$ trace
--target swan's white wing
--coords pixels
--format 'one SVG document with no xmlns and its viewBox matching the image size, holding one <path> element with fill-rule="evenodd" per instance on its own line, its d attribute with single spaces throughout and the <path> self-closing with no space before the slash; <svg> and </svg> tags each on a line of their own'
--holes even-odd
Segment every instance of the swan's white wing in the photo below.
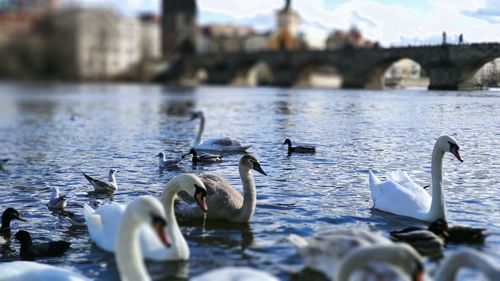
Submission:
<svg viewBox="0 0 500 281">
<path fill-rule="evenodd" d="M 229 138 L 222 137 L 220 138 L 214 138 L 208 139 L 194 147 L 199 150 L 203 150 L 223 152 L 239 152 L 244 151 L 252 145 L 243 145 L 237 140 Z"/>
<path fill-rule="evenodd" d="M 247 267 L 223 267 L 208 272 L 198 276 L 192 278 L 192 281 L 257 281 L 278 281 L 278 279 L 266 272 Z"/>
<path fill-rule="evenodd" d="M 411 179 L 405 171 L 398 170 L 396 171 L 391 173 L 387 175 L 388 179 L 392 180 L 405 187 L 409 189 L 410 190 L 417 192 L 421 191 L 423 188 L 415 183 Z"/>
<path fill-rule="evenodd" d="M 398 182 L 391 180 L 387 180 L 377 185 L 375 195 L 372 187 L 372 198 L 374 202 L 374 207 L 377 209 L 399 215 L 411 217 L 418 219 L 423 220 L 429 211 L 432 198 L 423 188 L 409 188 L 398 183 Z"/>
<path fill-rule="evenodd" d="M 35 262 L 23 261 L 16 261 L 14 262 L 10 262 L 0 263 L 0 281 L 24 281 L 39 280 L 62 281 L 88 281 L 92 280 L 84 276 L 69 270 Z"/>
<path fill-rule="evenodd" d="M 110 252 L 114 252 L 115 239 L 117 235 L 118 229 L 121 223 L 125 209 L 124 205 L 112 202 L 114 203 L 105 204 L 100 206 L 95 210 L 86 204 L 84 204 L 84 216 L 91 239 L 101 248 Z"/>
</svg>

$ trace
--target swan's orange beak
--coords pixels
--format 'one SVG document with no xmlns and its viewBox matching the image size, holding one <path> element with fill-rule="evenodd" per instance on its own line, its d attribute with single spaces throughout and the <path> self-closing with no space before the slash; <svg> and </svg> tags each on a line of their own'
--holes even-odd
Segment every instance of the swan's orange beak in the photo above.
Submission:
<svg viewBox="0 0 500 281">
<path fill-rule="evenodd" d="M 206 213 L 208 210 L 208 206 L 207 206 L 205 198 L 206 198 L 207 194 L 206 188 L 204 186 L 200 186 L 195 184 L 196 191 L 195 192 L 194 197 L 197 203 L 202 210 L 202 211 Z"/>
<path fill-rule="evenodd" d="M 199 206 L 203 211 L 203 212 L 207 212 L 208 211 L 208 207 L 206 203 L 205 196 L 201 193 L 199 193 L 195 195 L 195 196 L 197 203 Z"/>
<path fill-rule="evenodd" d="M 170 247 L 171 245 L 171 241 L 167 233 L 165 228 L 166 224 L 164 222 L 160 221 L 154 221 L 153 223 L 153 227 L 156 233 L 162 242 L 166 247 Z"/>
<path fill-rule="evenodd" d="M 459 150 L 458 146 L 454 146 L 452 147 L 451 147 L 450 151 L 460 162 L 464 162 L 463 161 L 460 155 L 458 150 Z"/>
</svg>

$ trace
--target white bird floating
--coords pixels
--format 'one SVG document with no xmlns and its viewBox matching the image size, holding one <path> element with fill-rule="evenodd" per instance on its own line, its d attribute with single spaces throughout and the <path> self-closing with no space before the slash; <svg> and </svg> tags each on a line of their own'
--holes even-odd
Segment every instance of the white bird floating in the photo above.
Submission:
<svg viewBox="0 0 500 281">
<path fill-rule="evenodd" d="M 435 143 L 432 155 L 432 165 L 431 169 L 432 177 L 432 196 L 420 186 L 414 183 L 406 173 L 399 171 L 390 173 L 387 180 L 382 182 L 369 170 L 369 178 L 372 200 L 374 204 L 374 208 L 380 210 L 398 215 L 410 217 L 424 221 L 432 222 L 438 219 L 446 219 L 445 201 L 444 200 L 442 168 L 443 157 L 446 152 L 452 153 L 459 161 L 463 162 L 459 152 L 459 147 L 456 140 L 449 136 L 441 136 Z"/>
<path fill-rule="evenodd" d="M 67 194 L 61 195 L 58 187 L 52 187 L 51 197 L 47 205 L 49 209 L 54 210 L 60 210 L 64 209 L 67 205 L 66 199 L 65 198 Z"/>
<path fill-rule="evenodd" d="M 161 199 L 165 210 L 168 222 L 167 231 L 172 240 L 172 247 L 167 249 L 149 227 L 142 227 L 140 235 L 141 247 L 141 251 L 146 259 L 159 261 L 170 260 L 189 260 L 189 247 L 180 230 L 174 212 L 174 197 L 177 192 L 183 191 L 191 195 L 203 211 L 207 211 L 207 206 L 205 201 L 206 189 L 202 181 L 195 174 L 182 174 L 171 179 L 167 184 L 163 191 Z M 124 217 L 126 206 L 113 202 L 112 203 L 101 205 L 95 210 L 85 204 L 84 207 L 84 215 L 85 219 L 91 239 L 101 248 L 109 252 L 115 252 L 117 248 L 116 242 L 116 238 L 119 234 L 118 229 Z"/>
<path fill-rule="evenodd" d="M 110 169 L 109 171 L 108 180 L 107 182 L 93 178 L 89 176 L 84 173 L 82 173 L 85 177 L 91 184 L 94 188 L 96 192 L 100 192 L 111 193 L 117 190 L 118 190 L 117 181 L 116 183 L 115 173 L 118 171 L 114 169 Z"/>
<path fill-rule="evenodd" d="M 205 117 L 202 111 L 198 111 L 192 116 L 191 120 L 200 119 L 200 127 L 196 138 L 192 147 L 198 150 L 204 150 L 222 152 L 243 152 L 252 146 L 250 145 L 243 145 L 237 140 L 231 138 L 225 137 L 220 137 L 208 139 L 201 143 L 201 137 L 203 133 L 205 125 Z"/>
</svg>

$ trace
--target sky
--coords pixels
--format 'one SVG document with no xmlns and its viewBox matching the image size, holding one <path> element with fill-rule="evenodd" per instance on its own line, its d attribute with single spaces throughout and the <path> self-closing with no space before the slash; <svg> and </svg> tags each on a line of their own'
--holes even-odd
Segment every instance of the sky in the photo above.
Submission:
<svg viewBox="0 0 500 281">
<path fill-rule="evenodd" d="M 354 26 L 361 30 L 364 37 L 371 40 L 380 42 L 384 46 L 432 44 L 439 44 L 442 39 L 442 32 L 446 30 L 448 42 L 457 42 L 459 34 L 463 34 L 464 42 L 500 42 L 500 0 L 318 0 L 292 0 L 292 8 L 297 11 L 301 18 L 300 31 L 304 33 L 309 42 L 314 46 L 321 47 L 328 34 L 336 30 L 347 30 Z M 275 14 L 277 10 L 283 7 L 285 0 L 197 0 L 199 12 L 198 17 L 199 24 L 218 23 L 225 23 L 239 25 L 249 25 L 260 31 L 270 30 L 275 27 Z M 161 0 L 64 0 L 85 5 L 105 5 L 114 7 L 124 13 L 131 14 L 144 11 L 159 13 Z"/>
</svg>

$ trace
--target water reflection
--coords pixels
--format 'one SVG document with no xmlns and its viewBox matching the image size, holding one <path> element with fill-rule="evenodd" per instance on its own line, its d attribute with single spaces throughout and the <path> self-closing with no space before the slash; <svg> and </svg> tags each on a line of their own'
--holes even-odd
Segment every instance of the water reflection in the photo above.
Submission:
<svg viewBox="0 0 500 281">
<path fill-rule="evenodd" d="M 458 167 L 445 166 L 446 199 L 450 224 L 462 224 L 487 228 L 490 234 L 481 250 L 500 260 L 500 217 L 492 215 L 499 213 L 498 178 L 493 171 L 500 170 L 499 156 L 490 149 L 500 146 L 499 129 L 500 115 L 491 113 L 500 107 L 500 95 L 489 93 L 442 93 L 423 91 L 360 91 L 259 88 L 255 89 L 204 87 L 193 89 L 172 89 L 160 86 L 39 84 L 34 87 L 20 87 L 14 84 L 0 84 L 0 157 L 12 158 L 0 175 L 0 210 L 12 205 L 28 218 L 29 224 L 13 223 L 13 228 L 29 230 L 40 240 L 69 240 L 73 243 L 67 256 L 41 261 L 70 266 L 97 280 L 118 280 L 113 254 L 100 250 L 90 242 L 85 228 L 73 228 L 69 222 L 52 214 L 45 205 L 50 196 L 49 187 L 58 186 L 63 194 L 68 192 L 68 211 L 82 214 L 81 204 L 93 198 L 126 204 L 139 195 L 148 194 L 159 197 L 166 183 L 174 176 L 184 172 L 221 174 L 241 193 L 241 182 L 238 171 L 239 155 L 226 155 L 220 164 L 194 166 L 188 161 L 182 161 L 179 170 L 159 172 L 156 154 L 163 150 L 170 158 L 188 152 L 200 124 L 188 121 L 191 110 L 204 110 L 207 116 L 207 136 L 228 135 L 253 145 L 251 151 L 258 157 L 269 176 L 255 178 L 257 191 L 257 207 L 251 224 L 239 224 L 208 222 L 204 231 L 201 222 L 180 225 L 192 252 L 189 263 L 173 264 L 147 264 L 155 279 L 194 276 L 217 267 L 234 265 L 251 266 L 271 272 L 284 280 L 322 280 L 317 274 L 301 270 L 302 262 L 290 244 L 282 241 L 290 233 L 308 236 L 333 228 L 366 227 L 383 232 L 420 224 L 414 220 L 372 211 L 367 171 L 371 168 L 379 174 L 398 169 L 406 170 L 423 185 L 430 183 L 430 157 L 435 138 L 443 133 L 455 135 L 467 161 Z M 81 173 L 89 171 L 99 175 L 111 168 L 120 169 L 117 179 L 120 189 L 112 196 L 89 193 L 92 189 Z M 285 137 L 317 145 L 317 154 L 287 156 L 286 148 L 281 146 Z M 11 242 L 10 250 L 16 251 L 18 242 Z M 0 262 L 12 258 L 2 254 Z M 449 246 L 445 254 L 457 249 Z"/>
</svg>

